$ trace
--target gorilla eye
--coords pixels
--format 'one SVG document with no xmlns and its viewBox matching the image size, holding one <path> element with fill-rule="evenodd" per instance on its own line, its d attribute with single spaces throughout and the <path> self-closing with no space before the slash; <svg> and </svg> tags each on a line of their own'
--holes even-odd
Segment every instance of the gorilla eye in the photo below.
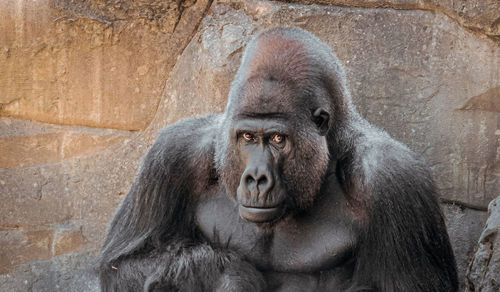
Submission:
<svg viewBox="0 0 500 292">
<path fill-rule="evenodd" d="M 253 135 L 249 133 L 246 132 L 242 134 L 242 138 L 243 137 L 245 141 L 250 142 L 254 140 L 255 139 Z"/>
<path fill-rule="evenodd" d="M 280 144 L 284 142 L 285 138 L 283 135 L 282 135 L 277 134 L 273 135 L 271 139 L 273 143 Z"/>
</svg>

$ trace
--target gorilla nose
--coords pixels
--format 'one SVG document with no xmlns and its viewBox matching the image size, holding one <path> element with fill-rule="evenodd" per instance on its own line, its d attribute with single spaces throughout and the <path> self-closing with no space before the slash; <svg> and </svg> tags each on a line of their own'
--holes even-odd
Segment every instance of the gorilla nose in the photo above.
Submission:
<svg viewBox="0 0 500 292">
<path fill-rule="evenodd" d="M 258 171 L 252 172 L 248 171 L 244 176 L 244 185 L 247 190 L 253 195 L 259 196 L 268 193 L 273 186 L 273 181 L 272 177 L 269 173 L 265 172 L 260 172 Z"/>
</svg>

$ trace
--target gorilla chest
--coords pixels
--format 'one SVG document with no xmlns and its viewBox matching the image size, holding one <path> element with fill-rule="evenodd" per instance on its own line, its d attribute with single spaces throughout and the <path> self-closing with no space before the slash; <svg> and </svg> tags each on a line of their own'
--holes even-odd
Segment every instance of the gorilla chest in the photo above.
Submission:
<svg viewBox="0 0 500 292">
<path fill-rule="evenodd" d="M 237 251 L 261 270 L 269 270 L 278 272 L 307 273 L 330 270 L 342 265 L 350 256 L 354 245 L 354 238 L 352 227 L 341 213 L 335 212 L 337 201 L 333 205 L 325 206 L 325 204 L 315 209 L 313 213 L 284 219 L 272 228 L 263 228 L 253 223 L 245 221 L 239 216 L 237 203 L 225 196 L 216 196 L 201 201 L 197 208 L 196 219 L 199 229 L 209 241 Z"/>
</svg>

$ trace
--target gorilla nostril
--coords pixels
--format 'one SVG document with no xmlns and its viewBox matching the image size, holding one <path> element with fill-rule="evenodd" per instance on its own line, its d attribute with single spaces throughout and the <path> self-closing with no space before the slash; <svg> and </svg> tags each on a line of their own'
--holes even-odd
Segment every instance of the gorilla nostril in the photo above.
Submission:
<svg viewBox="0 0 500 292">
<path fill-rule="evenodd" d="M 246 190 L 251 191 L 249 192 L 266 193 L 272 186 L 272 179 L 268 174 L 264 174 L 262 173 L 257 175 L 253 175 L 248 173 L 247 174 L 243 176 L 243 178 L 242 182 Z"/>
<path fill-rule="evenodd" d="M 252 186 L 255 182 L 255 180 L 251 175 L 247 175 L 245 179 L 245 183 L 247 187 L 248 187 Z"/>
<path fill-rule="evenodd" d="M 261 175 L 257 181 L 257 187 L 259 191 L 260 192 L 264 193 L 268 191 L 269 191 L 272 186 L 272 182 L 269 176 L 265 175 Z"/>
<path fill-rule="evenodd" d="M 268 180 L 266 176 L 262 176 L 258 179 L 257 184 L 259 186 L 265 186 L 267 184 Z"/>
<path fill-rule="evenodd" d="M 252 175 L 249 175 L 245 176 L 245 188 L 250 191 L 252 192 L 253 191 L 257 188 L 256 186 L 255 179 Z"/>
</svg>

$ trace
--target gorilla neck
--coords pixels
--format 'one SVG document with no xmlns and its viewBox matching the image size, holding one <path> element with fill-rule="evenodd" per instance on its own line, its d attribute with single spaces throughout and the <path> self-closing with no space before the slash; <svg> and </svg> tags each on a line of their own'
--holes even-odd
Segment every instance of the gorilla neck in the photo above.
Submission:
<svg viewBox="0 0 500 292">
<path fill-rule="evenodd" d="M 336 180 L 330 180 L 335 182 L 327 188 L 328 192 L 321 195 L 313 208 L 315 213 L 304 212 L 288 216 L 275 224 L 264 227 L 242 220 L 238 213 L 238 204 L 232 199 L 219 187 L 210 190 L 208 196 L 198 204 L 196 214 L 196 222 L 201 232 L 207 241 L 228 247 L 243 254 L 261 270 L 270 270 L 278 272 L 307 273 L 330 270 L 340 266 L 351 257 L 356 240 L 348 212 L 345 207 L 348 203 Z"/>
</svg>

